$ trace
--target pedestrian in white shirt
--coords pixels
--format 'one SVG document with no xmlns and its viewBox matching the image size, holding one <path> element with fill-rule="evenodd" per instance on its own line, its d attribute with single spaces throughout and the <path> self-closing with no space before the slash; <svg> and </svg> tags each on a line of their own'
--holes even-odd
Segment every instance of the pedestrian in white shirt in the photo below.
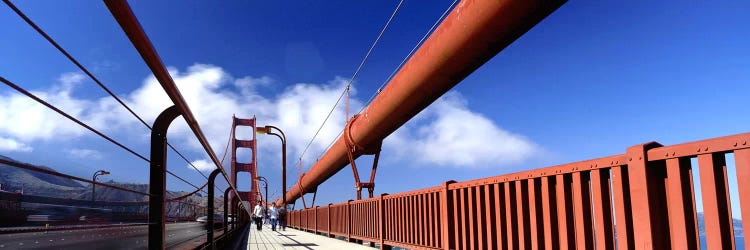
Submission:
<svg viewBox="0 0 750 250">
<path fill-rule="evenodd" d="M 258 231 L 262 230 L 262 219 L 265 214 L 264 208 L 262 207 L 260 203 L 258 203 L 254 208 L 253 215 L 253 219 L 256 225 L 256 227 Z"/>
</svg>

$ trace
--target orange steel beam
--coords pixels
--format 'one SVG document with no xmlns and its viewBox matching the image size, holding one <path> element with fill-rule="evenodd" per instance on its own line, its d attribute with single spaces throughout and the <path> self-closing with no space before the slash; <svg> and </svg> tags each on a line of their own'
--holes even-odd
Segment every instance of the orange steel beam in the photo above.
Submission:
<svg viewBox="0 0 750 250">
<path fill-rule="evenodd" d="M 125 0 L 104 0 L 105 4 L 121 27 L 165 91 L 174 104 L 209 156 L 217 168 L 220 169 L 223 176 L 227 181 L 231 187 L 235 195 L 240 197 L 228 174 L 221 166 L 221 164 L 207 140 L 192 112 L 167 70 L 149 39 L 129 6 Z"/>
<path fill-rule="evenodd" d="M 510 44 L 563 4 L 565 0 L 509 0 L 505 1 L 487 0 L 465 0 L 458 4 L 413 56 L 399 71 L 351 126 L 351 136 L 357 144 L 366 148 L 381 141 Z M 347 158 L 347 145 L 342 135 L 331 147 L 300 180 L 303 187 L 312 190 L 346 166 L 350 162 Z M 286 195 L 287 203 L 292 203 L 304 193 L 295 183 Z M 361 155 L 360 151 L 355 157 Z"/>
</svg>

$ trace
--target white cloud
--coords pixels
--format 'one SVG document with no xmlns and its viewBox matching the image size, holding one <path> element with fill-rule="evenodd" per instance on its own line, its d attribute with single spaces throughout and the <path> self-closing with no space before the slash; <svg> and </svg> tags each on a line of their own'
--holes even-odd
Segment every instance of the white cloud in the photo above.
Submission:
<svg viewBox="0 0 750 250">
<path fill-rule="evenodd" d="M 58 79 L 58 80 L 61 84 L 61 91 L 65 92 L 69 92 L 71 91 L 85 79 L 86 79 L 86 76 L 80 73 L 76 72 L 66 72 L 68 73 L 63 73 Z"/>
<path fill-rule="evenodd" d="M 233 115 L 242 118 L 249 118 L 255 115 L 259 125 L 274 125 L 283 129 L 287 136 L 290 155 L 299 154 L 322 123 L 344 88 L 346 80 L 339 77 L 325 84 L 298 83 L 290 86 L 277 96 L 269 98 L 258 94 L 254 88 L 265 86 L 274 82 L 268 77 L 244 77 L 236 79 L 221 68 L 213 65 L 195 64 L 183 72 L 171 68 L 170 73 L 199 123 L 210 144 L 217 154 L 221 154 L 228 138 Z M 127 133 L 123 136 L 148 138 L 148 131 L 130 114 L 110 97 L 106 96 L 95 100 L 77 99 L 71 95 L 76 86 L 86 79 L 77 73 L 64 73 L 53 87 L 45 91 L 31 91 L 36 95 L 105 133 Z M 67 139 L 93 134 L 25 96 L 12 92 L 0 93 L 0 120 L 7 121 L 0 124 L 0 134 L 28 143 L 40 140 Z M 123 100 L 150 125 L 163 109 L 172 104 L 159 83 L 152 75 L 143 81 L 141 86 L 129 93 L 119 95 Z M 342 100 L 318 135 L 305 156 L 306 162 L 313 161 L 338 134 L 344 125 L 345 106 Z M 170 141 L 188 145 L 188 149 L 201 153 L 203 149 L 182 118 L 178 118 L 169 129 Z M 262 137 L 259 141 L 261 150 L 275 151 L 279 148 L 275 139 Z M 354 98 L 350 103 L 352 112 L 362 106 Z M 352 88 L 352 96 L 356 93 Z"/>
<path fill-rule="evenodd" d="M 220 158 L 225 148 L 231 126 L 232 115 L 242 118 L 249 118 L 255 115 L 259 126 L 266 125 L 273 125 L 283 129 L 288 140 L 289 155 L 299 155 L 320 126 L 346 85 L 346 79 L 338 77 L 325 84 L 298 83 L 290 86 L 277 96 L 269 98 L 257 94 L 256 88 L 266 86 L 274 82 L 267 76 L 256 78 L 248 76 L 236 79 L 221 68 L 213 65 L 195 64 L 183 72 L 170 68 L 170 73 L 199 123 L 211 146 Z M 150 124 L 160 112 L 171 104 L 159 83 L 152 76 L 145 79 L 142 85 L 122 99 Z M 108 129 L 141 125 L 111 99 L 104 98 L 96 102 L 96 108 L 91 109 L 92 124 L 105 124 Z M 339 133 L 344 125 L 345 104 L 341 101 L 305 155 L 305 163 L 311 163 Z M 169 129 L 169 140 L 187 144 L 194 152 L 202 152 L 202 148 L 182 119 L 178 118 Z M 258 138 L 259 149 L 274 153 L 280 150 L 276 138 L 262 136 Z M 204 159 L 192 163 L 201 170 L 212 170 L 215 166 L 209 161 Z M 361 108 L 360 102 L 354 99 L 350 101 L 351 113 Z M 356 90 L 352 88 L 352 95 L 356 95 Z"/>
<path fill-rule="evenodd" d="M 529 158 L 536 149 L 535 145 L 523 136 L 511 133 L 499 127 L 492 121 L 483 115 L 473 112 L 466 107 L 466 100 L 456 92 L 450 92 L 421 113 L 414 122 L 426 125 L 416 127 L 412 125 L 403 127 L 386 140 L 385 145 L 404 156 L 425 164 L 441 166 L 487 168 L 520 163 Z"/>
<path fill-rule="evenodd" d="M 283 129 L 288 139 L 289 155 L 297 155 L 301 152 L 320 126 L 345 87 L 346 79 L 337 78 L 325 84 L 298 83 L 289 87 L 276 97 L 269 98 L 259 95 L 255 90 L 254 86 L 263 86 L 273 82 L 267 77 L 254 78 L 246 77 L 236 80 L 221 68 L 216 66 L 197 64 L 188 68 L 187 72 L 180 72 L 174 69 L 170 72 L 216 153 L 220 156 L 226 144 L 231 126 L 232 115 L 242 118 L 249 118 L 255 115 L 259 126 L 273 125 Z M 151 121 L 158 115 L 157 111 L 161 111 L 170 104 L 160 85 L 153 77 L 149 77 L 141 87 L 128 96 L 128 101 L 136 112 L 145 116 L 146 120 Z M 343 100 L 334 111 L 305 156 L 306 162 L 313 161 L 338 134 L 344 125 L 345 106 Z M 203 150 L 183 121 L 177 121 L 170 129 L 170 138 L 180 140 L 189 144 L 196 151 Z M 264 136 L 258 139 L 260 150 L 268 150 L 272 152 L 279 150 L 278 143 L 275 138 Z M 352 110 L 357 110 L 362 106 L 354 99 L 350 104 Z M 123 118 L 122 120 L 134 120 Z"/>
<path fill-rule="evenodd" d="M 34 149 L 33 148 L 23 143 L 22 143 L 10 138 L 6 138 L 0 137 L 0 151 L 15 152 L 30 152 Z"/>
<path fill-rule="evenodd" d="M 235 78 L 218 66 L 202 64 L 196 64 L 183 71 L 171 68 L 170 73 L 199 123 L 215 153 L 221 157 L 227 141 L 232 121 L 232 115 L 243 118 L 257 117 L 258 125 L 274 125 L 284 130 L 287 138 L 289 161 L 293 161 L 302 151 L 321 125 L 346 85 L 346 79 L 338 77 L 325 84 L 301 83 L 291 85 L 275 97 L 260 96 L 256 89 L 274 83 L 270 77 L 249 77 Z M 459 94 L 451 94 L 437 102 L 419 115 L 412 124 L 399 130 L 387 140 L 385 145 L 421 163 L 441 166 L 476 167 L 518 163 L 528 158 L 535 147 L 529 140 L 501 129 L 489 119 L 468 109 Z M 93 100 L 75 98 L 71 94 L 77 85 L 85 79 L 80 73 L 66 73 L 61 76 L 54 88 L 46 91 L 34 91 L 37 95 L 96 128 L 108 134 L 120 133 L 115 136 L 142 137 L 147 144 L 149 131 L 109 96 Z M 0 120 L 9 122 L 0 122 L 0 136 L 8 136 L 25 145 L 37 140 L 49 140 L 92 135 L 82 128 L 24 96 L 13 93 L 0 94 Z M 119 96 L 140 116 L 150 125 L 160 112 L 172 104 L 160 85 L 153 76 L 148 76 L 136 90 Z M 304 156 L 304 167 L 312 164 L 344 127 L 346 109 L 342 99 Z M 169 129 L 169 139 L 181 149 L 201 153 L 203 149 L 182 118 L 178 118 Z M 280 150 L 277 139 L 262 134 L 258 138 L 259 150 L 276 153 Z M 356 97 L 356 91 L 352 89 L 350 116 L 363 107 Z M 208 170 L 215 168 L 210 161 L 203 159 L 192 162 L 197 167 Z"/>
<path fill-rule="evenodd" d="M 270 123 L 284 130 L 288 139 L 288 145 L 296 152 L 301 152 L 309 141 L 315 134 L 346 86 L 346 79 L 338 77 L 326 85 L 304 84 L 298 84 L 286 90 L 275 102 L 275 107 L 277 116 L 272 118 Z M 342 130 L 345 124 L 346 106 L 343 99 L 333 112 L 325 125 L 320 131 L 317 138 L 305 155 L 305 162 L 314 161 L 318 156 Z M 360 109 L 362 105 L 355 99 L 350 100 L 350 116 Z M 353 90 L 352 95 L 356 94 Z"/>
<path fill-rule="evenodd" d="M 74 148 L 67 151 L 67 153 L 72 157 L 82 159 L 102 159 L 103 157 L 102 153 L 96 150 L 88 149 L 82 149 Z"/>
<path fill-rule="evenodd" d="M 21 141 L 28 142 L 36 140 L 49 140 L 56 137 L 78 136 L 83 134 L 84 129 L 79 126 L 33 100 L 23 95 L 15 93 L 9 93 L 7 94 L 0 94 L 0 122 L 0 135 L 8 135 Z M 77 99 L 70 95 L 76 85 L 83 80 L 82 75 L 73 73 L 65 73 L 58 80 L 58 84 L 50 90 L 44 92 L 38 91 L 31 91 L 33 94 L 67 112 L 75 117 L 86 117 L 85 112 L 86 107 L 92 104 L 90 101 Z"/>
<path fill-rule="evenodd" d="M 190 163 L 196 168 L 201 171 L 212 171 L 216 168 L 212 161 L 210 161 L 206 159 L 200 159 L 202 160 L 197 160 Z M 192 166 L 188 165 L 186 166 L 191 169 L 192 169 Z"/>
<path fill-rule="evenodd" d="M 265 76 L 258 78 L 254 78 L 250 76 L 247 76 L 242 78 L 234 80 L 234 85 L 239 89 L 243 95 L 253 95 L 257 87 L 267 86 L 273 83 L 273 81 L 269 76 Z"/>
</svg>

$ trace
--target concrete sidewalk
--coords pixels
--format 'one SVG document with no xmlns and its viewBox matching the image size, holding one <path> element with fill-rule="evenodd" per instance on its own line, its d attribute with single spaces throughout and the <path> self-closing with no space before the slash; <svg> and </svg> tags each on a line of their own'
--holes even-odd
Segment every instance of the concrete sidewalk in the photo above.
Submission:
<svg viewBox="0 0 750 250">
<path fill-rule="evenodd" d="M 278 228 L 276 229 L 280 231 L 272 231 L 269 225 L 264 225 L 262 231 L 257 231 L 254 225 L 250 227 L 247 246 L 247 250 L 266 249 L 301 249 L 305 250 L 316 249 L 335 249 L 358 250 L 358 249 L 369 250 L 377 249 L 362 244 L 350 243 L 346 241 L 301 231 L 286 227 L 286 231 L 282 231 Z"/>
</svg>

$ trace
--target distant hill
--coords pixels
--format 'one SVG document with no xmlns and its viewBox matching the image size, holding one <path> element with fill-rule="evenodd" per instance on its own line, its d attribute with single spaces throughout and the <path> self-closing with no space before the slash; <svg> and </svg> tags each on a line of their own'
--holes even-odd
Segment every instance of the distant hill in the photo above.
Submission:
<svg viewBox="0 0 750 250">
<path fill-rule="evenodd" d="M 86 187 L 78 182 L 65 178 L 54 176 L 2 164 L 0 164 L 0 183 L 6 185 L 9 191 L 23 190 L 24 194 L 29 194 L 45 196 L 63 197 L 68 198 L 79 193 Z M 22 162 L 0 155 L 0 158 L 9 161 L 22 163 Z M 56 171 L 48 167 L 29 164 L 34 166 L 52 171 Z"/>
<path fill-rule="evenodd" d="M 699 236 L 704 237 L 706 236 L 704 214 L 700 212 L 698 213 L 697 214 L 698 225 L 699 231 Z M 742 220 L 734 218 L 733 219 L 733 224 L 734 234 L 735 236 L 739 235 L 743 235 L 742 222 Z"/>
<path fill-rule="evenodd" d="M 0 164 L 0 183 L 5 184 L 7 191 L 18 191 L 23 190 L 24 194 L 60 198 L 66 198 L 80 200 L 91 200 L 92 188 L 90 184 L 83 184 L 77 181 L 10 166 L 4 164 Z M 110 188 L 102 186 L 96 186 L 96 201 L 107 201 L 148 202 L 148 197 L 144 195 Z M 149 184 L 128 183 L 124 183 L 109 181 L 108 184 L 141 192 L 148 193 Z M 207 205 L 206 199 L 200 192 L 187 197 L 183 202 L 187 202 L 204 206 Z M 184 210 L 184 205 L 174 202 L 170 202 L 166 209 L 168 214 L 173 214 L 173 212 Z M 182 191 L 167 191 L 167 198 L 179 197 L 189 193 Z M 217 194 L 215 205 L 218 211 L 223 211 L 223 197 L 219 194 Z M 53 168 L 25 163 L 26 164 L 56 172 Z M 23 163 L 14 159 L 0 155 L 0 158 L 9 161 Z"/>
<path fill-rule="evenodd" d="M 126 191 L 119 190 L 102 186 L 96 186 L 96 200 L 101 201 L 148 201 L 148 197 L 144 195 Z M 148 193 L 149 184 L 127 183 L 122 183 L 111 181 L 106 182 L 106 184 L 112 185 L 144 193 Z M 91 185 L 86 185 L 86 188 L 77 196 L 73 199 L 91 199 L 91 192 L 92 190 Z M 185 195 L 189 192 L 182 191 L 176 192 L 167 190 L 166 196 L 168 199 Z M 186 198 L 192 199 L 194 198 L 201 199 L 200 193 L 196 193 Z"/>
</svg>

